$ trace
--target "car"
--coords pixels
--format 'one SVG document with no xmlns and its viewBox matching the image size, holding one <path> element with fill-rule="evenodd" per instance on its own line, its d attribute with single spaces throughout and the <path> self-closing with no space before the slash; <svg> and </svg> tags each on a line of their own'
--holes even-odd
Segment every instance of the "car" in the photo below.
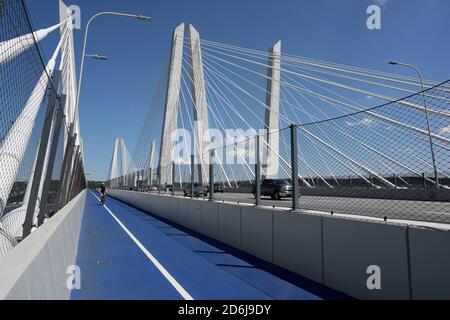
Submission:
<svg viewBox="0 0 450 320">
<path fill-rule="evenodd" d="M 208 188 L 198 183 L 194 183 L 194 192 L 193 197 L 206 196 L 208 195 Z M 192 191 L 191 184 L 188 184 L 184 187 L 183 192 L 185 197 L 190 196 L 192 196 Z"/>
<path fill-rule="evenodd" d="M 149 192 L 154 192 L 158 191 L 157 187 L 155 186 L 149 186 L 148 189 Z"/>
<path fill-rule="evenodd" d="M 217 193 L 224 193 L 224 186 L 221 184 L 215 184 L 214 187 L 214 192 Z"/>
<path fill-rule="evenodd" d="M 292 197 L 292 185 L 289 179 L 264 179 L 261 184 L 261 188 L 260 192 L 261 196 L 270 196 L 272 200 L 279 200 L 285 197 Z"/>
</svg>

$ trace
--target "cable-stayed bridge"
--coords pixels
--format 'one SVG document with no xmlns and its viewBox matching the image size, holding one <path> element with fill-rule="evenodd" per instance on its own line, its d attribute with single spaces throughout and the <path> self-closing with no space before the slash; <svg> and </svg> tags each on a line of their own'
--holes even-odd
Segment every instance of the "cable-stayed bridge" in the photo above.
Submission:
<svg viewBox="0 0 450 320">
<path fill-rule="evenodd" d="M 310 59 L 282 53 L 281 41 L 277 41 L 268 52 L 260 51 L 201 39 L 197 30 L 191 25 L 181 24 L 174 30 L 168 72 L 164 73 L 159 88 L 151 105 L 137 146 L 125 174 L 122 162 L 122 174 L 118 175 L 117 144 L 112 158 L 109 179 L 114 187 L 146 190 L 153 186 L 163 190 L 168 188 L 181 195 L 188 186 L 197 183 L 201 185 L 220 184 L 225 192 L 214 196 L 221 200 L 255 203 L 254 192 L 257 178 L 298 181 L 300 192 L 300 203 L 291 205 L 291 201 L 264 202 L 269 205 L 343 213 L 402 219 L 448 222 L 449 169 L 447 160 L 449 149 L 448 120 L 449 84 L 429 81 L 420 82 L 420 78 L 410 77 Z M 260 167 L 255 169 L 257 148 L 259 148 Z M 275 191 L 271 196 L 279 201 L 280 194 Z M 297 142 L 294 147 L 291 140 L 294 134 Z"/>
<path fill-rule="evenodd" d="M 441 279 L 450 264 L 446 250 L 450 218 L 450 82 L 423 80 L 420 73 L 404 76 L 400 68 L 415 68 L 400 62 L 392 62 L 392 73 L 313 59 L 285 53 L 281 41 L 276 41 L 267 51 L 202 39 L 193 25 L 181 24 L 174 29 L 168 61 L 148 110 L 135 150 L 129 154 L 123 137 L 116 138 L 107 174 L 108 198 L 104 207 L 93 190 L 88 190 L 78 109 L 79 84 L 76 78 L 72 21 L 66 5 L 60 1 L 58 23 L 34 32 L 23 0 L 8 0 L 4 8 L 0 38 L 1 117 L 0 122 L 0 274 L 0 298 L 145 299 L 320 299 L 373 298 L 409 299 L 450 297 L 450 282 Z M 60 40 L 51 58 L 46 62 L 38 47 L 48 34 L 60 32 Z M 374 266 L 382 270 L 383 288 L 371 288 L 367 278 Z"/>
</svg>

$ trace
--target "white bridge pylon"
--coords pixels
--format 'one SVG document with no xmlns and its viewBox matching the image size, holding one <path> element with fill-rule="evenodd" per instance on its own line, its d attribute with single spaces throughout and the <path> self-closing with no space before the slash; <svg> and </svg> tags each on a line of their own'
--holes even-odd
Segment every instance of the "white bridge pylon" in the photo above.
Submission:
<svg viewBox="0 0 450 320">
<path fill-rule="evenodd" d="M 161 143 L 159 163 L 160 184 L 171 184 L 172 180 L 172 164 L 175 159 L 172 159 L 172 152 L 174 145 L 173 134 L 177 128 L 177 121 L 179 110 L 184 39 L 185 27 L 184 22 L 174 29 L 172 43 L 172 51 L 170 61 L 168 82 L 161 138 Z M 200 36 L 197 30 L 190 24 L 188 32 L 190 41 L 189 47 L 191 62 L 190 72 L 192 79 L 192 95 L 194 104 L 194 108 L 193 112 L 195 124 L 194 135 L 194 148 L 195 160 L 198 165 L 198 182 L 203 184 L 209 181 L 209 171 L 207 167 L 209 154 L 207 152 L 211 147 L 211 143 L 209 135 L 209 129 L 208 110 L 203 71 L 200 40 Z"/>
<path fill-rule="evenodd" d="M 211 139 L 209 132 L 209 108 L 206 93 L 200 34 L 193 26 L 189 25 L 188 33 L 189 41 L 189 67 L 191 84 L 193 108 L 193 121 L 194 145 L 192 150 L 197 167 L 197 182 L 204 185 L 209 182 L 209 152 L 212 148 Z M 185 26 L 183 22 L 173 30 L 172 45 L 170 60 L 168 80 L 164 110 L 163 123 L 161 133 L 161 140 L 158 166 L 161 184 L 172 184 L 172 152 L 175 143 L 172 135 L 177 128 L 177 119 L 179 114 L 183 56 Z M 278 132 L 280 124 L 279 112 L 280 100 L 280 84 L 281 42 L 277 41 L 269 53 L 270 58 L 268 64 L 266 113 L 265 126 L 267 130 L 267 144 L 270 146 L 264 156 L 266 163 L 277 163 L 279 148 L 279 137 Z M 278 177 L 278 166 L 266 166 L 265 171 L 273 177 Z"/>
<path fill-rule="evenodd" d="M 113 181 L 117 185 L 110 186 L 115 188 L 119 187 L 118 182 L 116 178 L 121 178 L 121 179 L 125 177 L 127 172 L 127 155 L 125 142 L 123 138 L 119 137 L 120 138 L 116 138 L 113 151 L 110 167 L 108 174 L 108 180 Z M 119 151 L 120 149 L 121 163 L 121 171 L 119 175 L 118 160 Z"/>
</svg>

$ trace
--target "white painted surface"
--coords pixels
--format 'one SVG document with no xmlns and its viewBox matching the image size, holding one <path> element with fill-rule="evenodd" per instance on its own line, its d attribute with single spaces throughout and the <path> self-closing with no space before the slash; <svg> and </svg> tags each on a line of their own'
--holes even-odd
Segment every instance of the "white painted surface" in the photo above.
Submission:
<svg viewBox="0 0 450 320">
<path fill-rule="evenodd" d="M 55 215 L 19 244 L 4 257 L 0 261 L 0 300 L 7 299 L 19 299 L 23 300 L 32 299 L 54 299 L 61 300 L 70 298 L 70 292 L 66 286 L 67 275 L 66 271 L 68 266 L 75 263 L 82 216 L 84 211 L 86 192 L 85 190 Z"/>
<path fill-rule="evenodd" d="M 241 249 L 255 256 L 267 261 L 272 262 L 273 258 L 272 246 L 273 246 L 272 238 L 273 234 L 273 211 L 270 210 L 252 207 L 241 207 Z"/>
<path fill-rule="evenodd" d="M 383 223 L 376 223 L 329 217 L 323 217 L 324 274 L 324 284 L 362 299 L 409 299 L 407 256 L 406 235 L 406 228 L 402 226 L 391 225 Z M 381 272 L 381 290 L 369 290 L 367 286 L 367 268 L 372 265 L 380 266 Z"/>
<path fill-rule="evenodd" d="M 274 257 L 273 262 L 278 265 L 298 274 L 302 275 L 315 281 L 321 283 L 323 282 L 322 275 L 322 250 L 321 227 L 321 216 L 307 215 L 294 213 L 274 211 L 273 255 Z"/>
</svg>

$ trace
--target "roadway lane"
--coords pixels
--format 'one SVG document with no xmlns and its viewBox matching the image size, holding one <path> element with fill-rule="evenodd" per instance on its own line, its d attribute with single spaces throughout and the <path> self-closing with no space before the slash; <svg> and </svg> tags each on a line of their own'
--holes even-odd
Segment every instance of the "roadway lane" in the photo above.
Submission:
<svg viewBox="0 0 450 320">
<path fill-rule="evenodd" d="M 391 219 L 415 220 L 437 222 L 450 223 L 450 202 L 415 201 L 401 200 L 391 200 L 358 198 L 332 197 L 316 196 L 300 196 L 300 208 L 303 210 L 312 210 L 330 213 L 332 211 L 335 213 L 382 218 L 386 216 Z M 216 199 L 230 202 L 249 203 L 254 204 L 255 200 L 253 194 L 239 193 L 219 193 L 214 195 Z M 263 196 L 261 205 L 290 208 L 292 204 L 290 197 L 277 201 Z"/>
<path fill-rule="evenodd" d="M 320 299 L 319 295 L 325 298 L 346 298 L 344 296 L 331 290 L 301 279 L 303 288 L 299 286 L 298 279 L 291 283 L 275 275 L 266 268 L 242 259 L 237 253 L 212 244 L 112 198 L 107 199 L 106 208 L 100 206 L 93 194 L 88 193 L 78 249 L 76 264 L 81 267 L 82 290 L 72 290 L 72 299 L 183 299 L 182 289 L 194 299 Z M 150 260 L 149 255 L 155 260 Z"/>
</svg>

